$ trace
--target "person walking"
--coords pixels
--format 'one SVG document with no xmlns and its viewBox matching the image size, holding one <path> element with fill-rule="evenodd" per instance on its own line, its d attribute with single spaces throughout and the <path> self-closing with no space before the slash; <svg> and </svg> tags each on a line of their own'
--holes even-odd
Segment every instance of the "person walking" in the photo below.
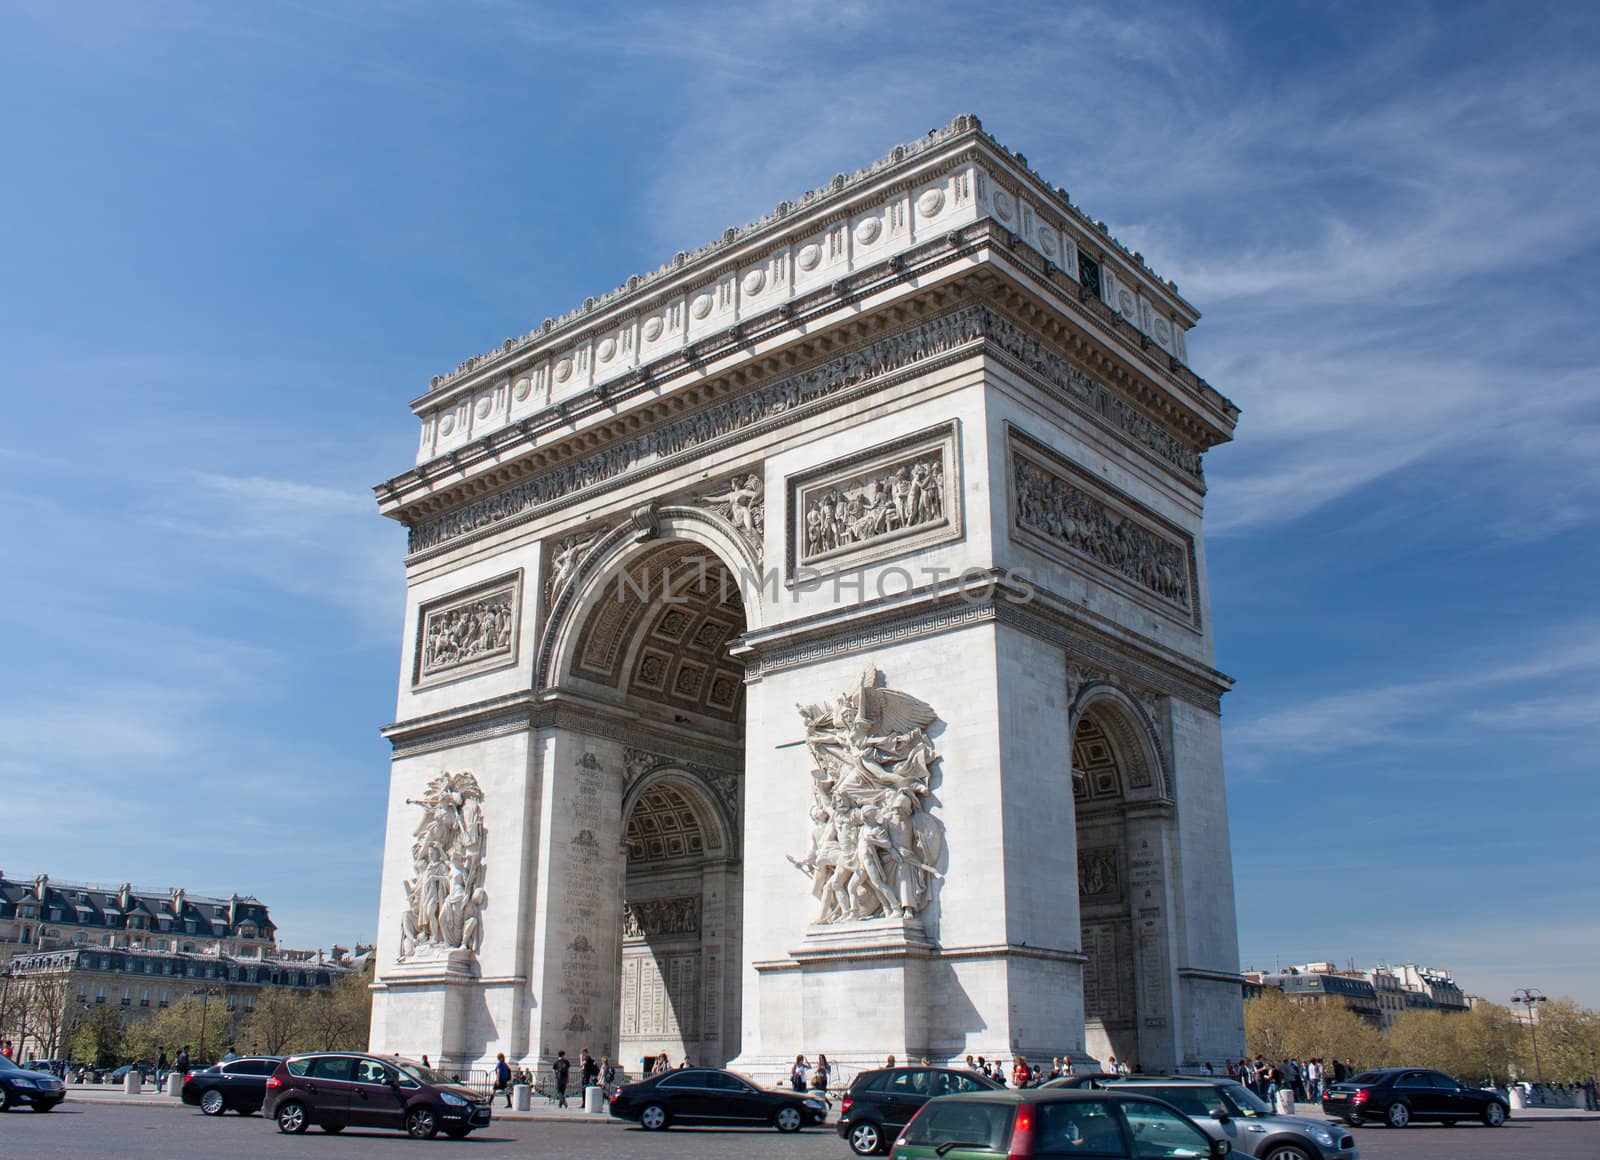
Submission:
<svg viewBox="0 0 1600 1160">
<path fill-rule="evenodd" d="M 188 1045 L 183 1045 L 177 1053 L 172 1066 L 181 1074 L 188 1074 L 190 1058 Z"/>
<path fill-rule="evenodd" d="M 554 1083 L 557 1106 L 561 1108 L 568 1108 L 568 1103 L 566 1094 L 571 1068 L 571 1062 L 567 1059 L 565 1050 L 559 1050 L 556 1059 L 553 1064 Z"/>
<path fill-rule="evenodd" d="M 609 1057 L 604 1057 L 602 1062 L 600 1075 L 602 1084 L 608 1099 L 615 1088 L 617 1079 L 617 1068 Z"/>
<path fill-rule="evenodd" d="M 506 1106 L 508 1110 L 512 1105 L 511 1090 L 510 1090 L 512 1075 L 504 1053 L 498 1053 L 494 1071 L 494 1092 L 504 1093 Z"/>
<path fill-rule="evenodd" d="M 809 1078 L 809 1067 L 804 1054 L 798 1054 L 791 1068 L 790 1081 L 792 1089 L 798 1093 L 805 1093 Z"/>
<path fill-rule="evenodd" d="M 586 1089 L 597 1084 L 600 1077 L 601 1068 L 599 1062 L 594 1059 L 586 1046 L 580 1052 L 580 1076 L 582 1089 L 586 1098 Z"/>
<path fill-rule="evenodd" d="M 165 1049 L 163 1046 L 159 1052 L 156 1066 L 157 1068 L 157 1080 L 158 1084 L 163 1083 L 166 1075 L 170 1068 L 170 1063 Z"/>
</svg>

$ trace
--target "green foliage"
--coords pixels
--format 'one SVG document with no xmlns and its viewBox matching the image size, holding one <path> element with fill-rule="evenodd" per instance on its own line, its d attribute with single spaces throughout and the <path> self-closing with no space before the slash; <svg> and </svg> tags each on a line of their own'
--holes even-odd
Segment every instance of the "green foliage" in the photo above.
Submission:
<svg viewBox="0 0 1600 1160">
<path fill-rule="evenodd" d="M 1534 1078 L 1530 1029 L 1505 1006 L 1483 1002 L 1465 1013 L 1417 1010 L 1400 1013 L 1388 1029 L 1380 1031 L 1339 1005 L 1331 1003 L 1298 1004 L 1278 990 L 1270 989 L 1244 1006 L 1247 1050 L 1273 1061 L 1291 1058 L 1352 1059 L 1358 1068 L 1373 1066 L 1417 1066 L 1435 1069 L 1475 1084 L 1503 1085 L 1513 1078 Z M 1600 1051 L 1600 1015 L 1566 999 L 1540 1005 L 1538 1029 L 1539 1071 L 1547 1082 L 1574 1082 L 1593 1074 Z"/>
<path fill-rule="evenodd" d="M 79 1022 L 70 1044 L 70 1059 L 76 1063 L 98 1068 L 114 1067 L 121 1064 L 125 1051 L 125 1028 L 120 1008 L 106 1005 L 95 1005 Z"/>
<path fill-rule="evenodd" d="M 299 1051 L 364 1049 L 368 1042 L 371 1016 L 370 972 L 341 976 L 330 988 L 305 994 L 278 988 L 263 988 L 257 998 L 255 1012 L 240 1024 L 235 1041 L 239 1049 L 272 1054 L 286 1054 Z"/>
<path fill-rule="evenodd" d="M 148 1019 L 130 1023 L 126 1029 L 126 1051 L 130 1060 L 154 1065 L 163 1049 L 171 1061 L 182 1047 L 187 1046 L 191 1062 L 195 1064 L 216 1062 L 229 1049 L 227 1032 L 229 1016 L 224 998 L 212 996 L 205 997 L 185 996 L 166 1008 L 158 1010 Z"/>
</svg>

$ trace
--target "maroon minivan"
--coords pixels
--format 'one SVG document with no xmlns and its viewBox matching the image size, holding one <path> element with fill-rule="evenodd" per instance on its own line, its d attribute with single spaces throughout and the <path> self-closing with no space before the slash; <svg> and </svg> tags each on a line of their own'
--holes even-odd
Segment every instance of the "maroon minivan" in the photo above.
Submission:
<svg viewBox="0 0 1600 1160">
<path fill-rule="evenodd" d="M 284 1133 L 300 1134 L 313 1124 L 332 1134 L 351 1126 L 398 1130 L 420 1139 L 432 1138 L 440 1131 L 457 1140 L 491 1122 L 489 1099 L 410 1059 L 350 1052 L 296 1054 L 282 1061 L 268 1080 L 264 1111 Z"/>
</svg>

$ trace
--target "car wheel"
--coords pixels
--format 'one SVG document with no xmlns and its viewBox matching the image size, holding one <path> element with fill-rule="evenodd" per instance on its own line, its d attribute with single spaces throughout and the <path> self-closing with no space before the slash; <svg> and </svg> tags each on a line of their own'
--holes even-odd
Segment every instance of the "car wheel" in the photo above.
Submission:
<svg viewBox="0 0 1600 1160">
<path fill-rule="evenodd" d="M 862 1121 L 852 1126 L 848 1136 L 848 1143 L 854 1153 L 859 1156 L 871 1156 L 881 1152 L 883 1141 L 882 1133 L 878 1125 L 869 1121 Z"/>
<path fill-rule="evenodd" d="M 277 1110 L 275 1118 L 279 1130 L 286 1134 L 300 1134 L 305 1132 L 309 1126 L 309 1119 L 305 1105 L 292 1101 L 282 1104 Z"/>
<path fill-rule="evenodd" d="M 774 1125 L 779 1132 L 786 1133 L 798 1132 L 803 1125 L 803 1118 L 799 1109 L 791 1105 L 780 1108 L 775 1114 L 773 1120 Z"/>
<path fill-rule="evenodd" d="M 1350 1112 L 1345 1118 L 1347 1123 L 1353 1128 L 1360 1127 L 1365 1123 L 1364 1116 L 1359 1112 Z"/>
<path fill-rule="evenodd" d="M 639 1122 L 642 1128 L 651 1131 L 663 1130 L 669 1126 L 670 1118 L 665 1108 L 658 1104 L 650 1104 L 641 1111 Z"/>
<path fill-rule="evenodd" d="M 1260 1160 L 1313 1160 L 1311 1153 L 1295 1145 L 1284 1144 L 1274 1146 L 1260 1156 Z"/>
<path fill-rule="evenodd" d="M 423 1139 L 431 1139 L 438 1133 L 438 1125 L 433 1110 L 425 1105 L 413 1108 L 408 1114 L 405 1123 L 406 1131 L 412 1138 Z"/>
<path fill-rule="evenodd" d="M 465 1124 L 454 1124 L 444 1127 L 445 1134 L 450 1138 L 459 1140 L 467 1137 L 472 1130 L 472 1126 Z"/>
<path fill-rule="evenodd" d="M 1385 1123 L 1392 1128 L 1399 1129 L 1407 1127 L 1411 1119 L 1411 1114 L 1408 1106 L 1402 1102 L 1397 1102 L 1390 1105 L 1385 1114 Z"/>
<path fill-rule="evenodd" d="M 320 1126 L 325 1133 L 336 1135 L 344 1130 L 345 1125 L 333 1123 L 326 1123 Z"/>
<path fill-rule="evenodd" d="M 1482 1120 L 1485 1126 L 1492 1127 L 1501 1127 L 1506 1121 L 1506 1112 L 1504 1106 L 1497 1101 L 1491 1101 L 1485 1108 L 1482 1114 Z"/>
<path fill-rule="evenodd" d="M 199 1101 L 199 1105 L 203 1113 L 209 1116 L 221 1116 L 226 1110 L 225 1100 L 220 1090 L 213 1088 L 204 1092 Z"/>
</svg>

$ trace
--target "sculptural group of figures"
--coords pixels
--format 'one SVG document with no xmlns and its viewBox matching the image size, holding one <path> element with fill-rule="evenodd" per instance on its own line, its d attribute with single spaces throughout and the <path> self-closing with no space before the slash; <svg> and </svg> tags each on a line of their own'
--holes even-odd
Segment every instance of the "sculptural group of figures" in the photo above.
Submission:
<svg viewBox="0 0 1600 1160">
<path fill-rule="evenodd" d="M 413 877 L 405 881 L 406 909 L 402 919 L 401 959 L 423 958 L 455 950 L 476 951 L 481 943 L 483 909 L 487 899 L 483 888 L 484 866 L 483 796 L 475 777 L 469 772 L 445 773 L 433 779 L 423 797 L 406 801 L 424 808 L 424 814 L 413 835 Z"/>
<path fill-rule="evenodd" d="M 944 843 L 939 823 L 928 812 L 931 769 L 938 756 L 924 729 L 938 719 L 930 706 L 915 697 L 879 686 L 880 673 L 870 665 L 855 689 L 824 705 L 798 706 L 806 727 L 806 743 L 814 762 L 811 844 L 803 856 L 789 860 L 812 877 L 812 892 L 820 902 L 819 923 L 914 915 L 928 903 Z"/>
<path fill-rule="evenodd" d="M 422 665 L 424 672 L 463 663 L 510 648 L 513 633 L 512 612 L 513 601 L 510 592 L 500 592 L 454 608 L 444 609 L 428 616 L 424 637 Z"/>
<path fill-rule="evenodd" d="M 1185 607 L 1190 603 L 1186 553 L 1177 545 L 1114 513 L 1068 481 L 1019 458 L 1014 464 L 1018 522 L 1024 527 L 1074 548 L 1146 588 Z"/>
<path fill-rule="evenodd" d="M 692 896 L 660 899 L 630 900 L 624 903 L 624 935 L 629 939 L 661 934 L 691 934 L 699 931 L 699 898 Z"/>
<path fill-rule="evenodd" d="M 837 488 L 829 488 L 807 498 L 805 505 L 806 553 L 807 558 L 897 530 L 929 523 L 942 517 L 944 509 L 942 462 L 937 454 L 924 460 L 896 467 Z"/>
</svg>

